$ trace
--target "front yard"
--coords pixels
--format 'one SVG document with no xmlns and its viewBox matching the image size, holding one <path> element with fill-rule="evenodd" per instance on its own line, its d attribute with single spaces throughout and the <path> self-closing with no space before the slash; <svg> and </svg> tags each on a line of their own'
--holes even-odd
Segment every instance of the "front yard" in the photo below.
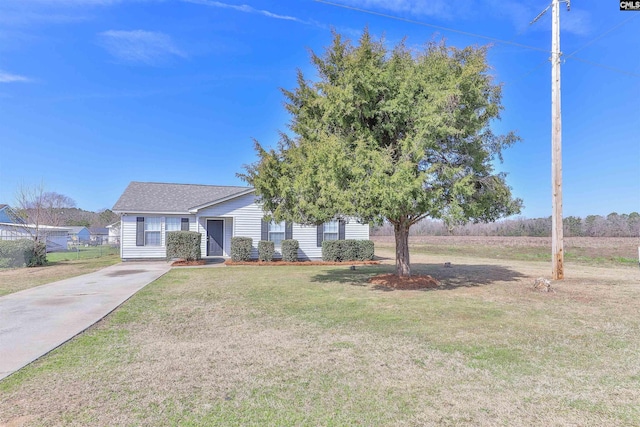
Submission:
<svg viewBox="0 0 640 427">
<path fill-rule="evenodd" d="M 52 282 L 89 273 L 120 262 L 120 258 L 117 253 L 105 254 L 98 257 L 81 257 L 76 260 L 76 253 L 66 252 L 58 253 L 47 254 L 48 264 L 42 267 L 24 268 L 0 269 L 0 296 L 6 295 L 15 292 Z"/>
<path fill-rule="evenodd" d="M 566 281 L 555 285 L 555 294 L 532 291 L 533 280 L 550 269 L 548 263 L 494 260 L 444 255 L 415 255 L 414 270 L 434 275 L 443 281 L 442 289 L 425 291 L 392 291 L 367 284 L 369 276 L 391 270 L 390 265 L 358 267 L 354 272 L 345 267 L 233 267 L 173 270 L 141 291 L 109 317 L 69 343 L 0 383 L 0 424 L 31 425 L 222 425 L 226 426 L 345 425 L 581 425 L 640 425 L 640 364 L 639 274 L 635 268 L 568 265 Z M 443 261 L 452 262 L 452 268 L 443 268 Z"/>
</svg>

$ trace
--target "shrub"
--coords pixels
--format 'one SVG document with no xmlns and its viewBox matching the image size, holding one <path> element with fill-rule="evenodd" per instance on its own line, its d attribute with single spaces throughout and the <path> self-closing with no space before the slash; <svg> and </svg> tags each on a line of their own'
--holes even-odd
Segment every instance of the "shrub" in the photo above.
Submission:
<svg viewBox="0 0 640 427">
<path fill-rule="evenodd" d="M 357 259 L 364 261 L 369 260 L 373 260 L 375 248 L 374 247 L 374 242 L 370 240 L 358 240 L 358 255 Z"/>
<path fill-rule="evenodd" d="M 26 267 L 40 266 L 46 264 L 46 244 L 43 242 L 36 242 L 32 240 L 23 239 L 12 241 L 0 241 L 0 267 L 4 268 L 13 267 L 19 267 L 28 266 Z"/>
<path fill-rule="evenodd" d="M 268 262 L 272 261 L 274 256 L 275 250 L 274 242 L 262 240 L 258 242 L 258 257 L 259 261 L 264 261 Z"/>
<path fill-rule="evenodd" d="M 34 242 L 33 251 L 33 255 L 27 264 L 28 267 L 41 266 L 45 265 L 47 263 L 46 254 L 46 243 L 38 241 Z"/>
<path fill-rule="evenodd" d="M 334 262 L 338 261 L 342 261 L 342 240 L 327 240 L 322 242 L 322 257 L 323 261 L 330 261 Z"/>
<path fill-rule="evenodd" d="M 167 259 L 179 258 L 188 261 L 192 261 L 201 259 L 201 233 L 190 231 L 171 231 L 167 233 L 166 242 L 166 255 Z"/>
<path fill-rule="evenodd" d="M 357 240 L 350 239 L 342 241 L 342 245 L 341 260 L 346 261 L 358 260 L 359 245 Z"/>
<path fill-rule="evenodd" d="M 231 240 L 231 257 L 232 261 L 246 261 L 250 260 L 251 256 L 252 246 L 252 239 L 248 237 L 233 237 Z"/>
<path fill-rule="evenodd" d="M 374 256 L 374 243 L 369 240 L 348 240 L 342 240 L 322 241 L 322 257 L 324 261 L 330 261 L 334 262 L 362 260 L 372 260 Z"/>
<path fill-rule="evenodd" d="M 288 240 L 283 240 L 281 245 L 282 257 L 283 261 L 290 262 L 295 262 L 298 260 L 297 253 L 299 246 L 298 240 L 292 239 L 286 239 Z"/>
</svg>

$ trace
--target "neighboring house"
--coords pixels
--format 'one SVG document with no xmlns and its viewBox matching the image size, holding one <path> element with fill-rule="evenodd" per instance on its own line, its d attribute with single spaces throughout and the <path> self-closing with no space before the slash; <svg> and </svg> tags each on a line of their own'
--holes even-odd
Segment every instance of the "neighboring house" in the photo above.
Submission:
<svg viewBox="0 0 640 427">
<path fill-rule="evenodd" d="M 7 240 L 32 239 L 38 235 L 42 238 L 46 238 L 46 252 L 67 251 L 67 241 L 70 230 L 66 227 L 58 227 L 42 225 L 6 223 L 0 223 L 0 240 Z"/>
<path fill-rule="evenodd" d="M 77 243 L 88 243 L 91 237 L 90 232 L 88 228 L 83 226 L 68 226 L 69 232 L 69 237 L 72 242 Z"/>
<path fill-rule="evenodd" d="M 34 239 L 38 234 L 40 238 L 46 239 L 46 244 L 47 252 L 63 251 L 67 251 L 67 237 L 70 229 L 63 227 L 58 227 L 43 225 L 26 224 L 16 213 L 12 208 L 5 204 L 0 204 L 0 240 L 5 240 Z"/>
<path fill-rule="evenodd" d="M 0 223 L 11 223 L 24 224 L 24 222 L 11 207 L 5 204 L 0 204 Z"/>
<path fill-rule="evenodd" d="M 109 230 L 105 227 L 92 227 L 88 229 L 90 234 L 90 241 L 94 244 L 100 245 L 105 244 L 109 241 L 108 240 Z"/>
<path fill-rule="evenodd" d="M 356 220 L 344 221 L 333 221 L 317 226 L 306 226 L 297 224 L 268 222 L 263 221 L 264 212 L 256 200 L 253 188 L 244 187 L 156 183 L 131 182 L 114 206 L 112 210 L 121 215 L 121 236 L 120 243 L 122 260 L 151 258 L 162 259 L 166 257 L 166 231 L 187 230 L 199 232 L 202 236 L 202 256 L 230 256 L 231 238 L 235 236 L 250 237 L 253 241 L 252 257 L 257 258 L 257 245 L 260 240 L 273 240 L 276 247 L 276 257 L 280 256 L 280 242 L 284 239 L 297 239 L 299 244 L 298 258 L 303 259 L 321 258 L 321 244 L 323 240 L 350 239 L 369 239 L 369 224 L 359 224 Z"/>
<path fill-rule="evenodd" d="M 108 235 L 108 244 L 112 245 L 119 244 L 120 242 L 120 223 L 119 221 L 113 224 L 107 225 Z"/>
</svg>

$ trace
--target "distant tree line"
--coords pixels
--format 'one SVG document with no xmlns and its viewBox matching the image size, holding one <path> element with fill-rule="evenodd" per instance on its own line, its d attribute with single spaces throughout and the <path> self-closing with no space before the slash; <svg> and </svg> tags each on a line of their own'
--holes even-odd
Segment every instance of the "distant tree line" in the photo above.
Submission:
<svg viewBox="0 0 640 427">
<path fill-rule="evenodd" d="M 16 193 L 16 203 L 13 210 L 21 223 L 53 226 L 71 226 L 104 227 L 118 221 L 120 217 L 109 209 L 103 209 L 93 212 L 77 208 L 75 200 L 65 195 L 45 190 L 43 184 L 36 186 L 21 186 Z"/>
<path fill-rule="evenodd" d="M 492 236 L 516 236 L 551 237 L 551 217 L 529 219 L 520 217 L 489 223 L 473 223 L 452 227 L 448 226 L 442 221 L 425 219 L 416 224 L 411 230 L 411 235 L 441 236 L 445 235 Z M 640 215 L 637 211 L 629 214 L 620 214 L 613 212 L 606 216 L 590 215 L 584 218 L 573 216 L 563 218 L 564 237 L 640 237 Z M 389 223 L 382 226 L 372 228 L 371 235 L 393 235 L 393 226 Z"/>
<path fill-rule="evenodd" d="M 76 208 L 61 209 L 60 215 L 63 219 L 62 226 L 74 226 L 97 227 L 104 227 L 119 221 L 119 216 L 109 209 L 105 209 L 94 212 Z"/>
<path fill-rule="evenodd" d="M 47 210 L 46 216 L 41 221 L 41 225 L 70 226 L 83 226 L 88 228 L 93 227 L 104 227 L 119 221 L 119 216 L 108 209 L 101 210 L 94 212 L 74 207 L 72 208 L 55 208 Z M 28 223 L 36 216 L 36 210 L 25 209 L 20 211 Z"/>
</svg>

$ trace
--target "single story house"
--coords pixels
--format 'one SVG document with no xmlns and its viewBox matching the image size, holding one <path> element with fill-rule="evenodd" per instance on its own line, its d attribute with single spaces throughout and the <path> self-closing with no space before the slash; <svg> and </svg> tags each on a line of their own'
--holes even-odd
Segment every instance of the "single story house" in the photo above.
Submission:
<svg viewBox="0 0 640 427">
<path fill-rule="evenodd" d="M 105 227 L 92 227 L 88 229 L 90 234 L 90 240 L 93 244 L 102 245 L 107 243 L 108 239 L 109 230 Z"/>
<path fill-rule="evenodd" d="M 232 236 L 252 237 L 253 243 L 252 257 L 258 258 L 257 246 L 260 240 L 275 241 L 276 257 L 280 256 L 280 242 L 285 239 L 296 239 L 299 243 L 298 258 L 303 259 L 317 259 L 321 257 L 321 244 L 323 240 L 352 239 L 369 239 L 369 224 L 360 224 L 354 219 L 346 221 L 332 221 L 316 226 L 307 226 L 298 224 L 267 222 L 263 220 L 264 213 L 261 205 L 257 203 L 253 188 L 248 187 L 178 184 L 143 182 L 131 182 L 114 206 L 112 210 L 121 216 L 121 231 L 120 246 L 122 259 L 164 259 L 166 255 L 166 232 L 177 230 L 195 231 L 202 235 L 202 255 L 208 257 L 220 256 L 229 257 Z"/>
<path fill-rule="evenodd" d="M 9 206 L 5 204 L 0 204 L 0 223 L 9 223 L 24 224 L 24 222 L 14 210 Z"/>
<path fill-rule="evenodd" d="M 106 226 L 106 227 L 108 231 L 108 244 L 113 245 L 119 244 L 120 240 L 120 221 L 117 222 Z"/>
<path fill-rule="evenodd" d="M 83 226 L 69 226 L 69 231 L 70 229 L 69 236 L 70 240 L 75 243 L 88 243 L 91 237 L 90 232 L 88 228 Z"/>
<path fill-rule="evenodd" d="M 0 223 L 0 240 L 6 240 L 33 239 L 37 236 L 41 239 L 45 239 L 46 243 L 46 252 L 67 251 L 67 240 L 70 229 L 66 227 L 59 227 L 43 225 L 7 223 Z"/>
</svg>

